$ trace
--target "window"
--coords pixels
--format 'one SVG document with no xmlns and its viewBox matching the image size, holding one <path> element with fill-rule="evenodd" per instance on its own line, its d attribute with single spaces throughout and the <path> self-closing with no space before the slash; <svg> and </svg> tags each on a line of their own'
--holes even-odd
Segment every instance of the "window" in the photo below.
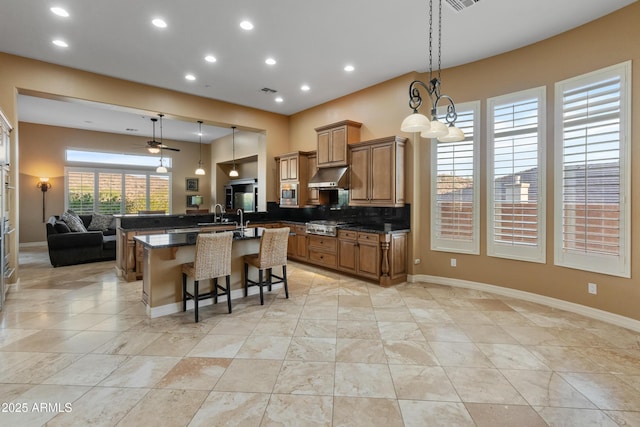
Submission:
<svg viewBox="0 0 640 427">
<path fill-rule="evenodd" d="M 480 112 L 480 102 L 456 105 L 458 116 L 456 124 L 465 134 L 465 141 L 445 143 L 432 139 L 431 166 L 431 192 L 436 202 L 431 204 L 431 249 L 452 252 L 479 254 L 479 144 L 477 140 Z"/>
<path fill-rule="evenodd" d="M 631 61 L 557 83 L 555 93 L 556 119 L 555 184 L 555 261 L 556 265 L 630 278 L 630 166 L 627 161 L 630 157 Z"/>
<path fill-rule="evenodd" d="M 171 175 L 145 171 L 141 172 L 77 168 L 67 167 L 65 171 L 66 183 L 66 207 L 80 214 L 95 212 L 107 214 L 122 213 L 136 213 L 140 210 L 164 210 L 170 213 Z"/>
<path fill-rule="evenodd" d="M 139 155 L 119 153 L 91 151 L 79 149 L 66 149 L 66 158 L 67 162 L 84 163 L 91 163 L 126 166 L 133 166 L 138 167 L 143 166 L 156 167 L 160 165 L 160 157 L 147 155 Z M 162 161 L 163 165 L 168 168 L 172 167 L 172 157 L 163 156 Z"/>
<path fill-rule="evenodd" d="M 488 186 L 487 251 L 489 256 L 493 256 L 535 262 L 545 263 L 545 205 L 543 195 L 545 187 L 545 154 L 544 146 L 545 88 L 541 87 L 498 97 L 488 99 Z"/>
</svg>

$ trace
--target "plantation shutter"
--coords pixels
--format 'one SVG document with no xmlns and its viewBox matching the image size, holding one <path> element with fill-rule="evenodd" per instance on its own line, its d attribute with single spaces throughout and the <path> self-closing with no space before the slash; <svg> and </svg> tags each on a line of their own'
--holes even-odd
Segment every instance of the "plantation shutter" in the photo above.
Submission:
<svg viewBox="0 0 640 427">
<path fill-rule="evenodd" d="M 91 172 L 71 171 L 67 173 L 67 208 L 72 210 L 79 214 L 87 214 L 93 212 L 94 208 L 94 193 L 95 189 L 94 184 L 95 173 Z"/>
<path fill-rule="evenodd" d="M 431 245 L 434 250 L 468 253 L 479 253 L 478 197 L 477 146 L 474 142 L 474 123 L 475 109 L 465 111 L 458 105 L 458 117 L 455 125 L 465 133 L 465 140 L 457 142 L 444 142 L 432 141 L 433 169 L 436 175 L 432 177 L 432 192 L 436 201 L 432 205 L 432 236 Z"/>
<path fill-rule="evenodd" d="M 144 174 L 125 174 L 125 213 L 137 213 L 141 210 L 148 210 L 147 203 L 147 176 Z"/>
<path fill-rule="evenodd" d="M 170 196 L 169 177 L 166 174 L 162 175 L 150 175 L 149 180 L 149 210 L 161 210 L 167 212 L 169 211 L 169 194 Z"/>
<path fill-rule="evenodd" d="M 113 214 L 121 212 L 122 198 L 122 174 L 118 173 L 98 173 L 98 195 L 99 193 L 97 212 L 105 214 Z"/>
<path fill-rule="evenodd" d="M 543 180 L 543 146 L 541 142 L 544 116 L 543 111 L 544 88 L 539 88 L 504 97 L 495 98 L 490 109 L 490 145 L 490 211 L 488 227 L 489 237 L 488 247 L 489 255 L 532 261 L 544 262 L 544 211 L 541 205 L 541 193 L 544 189 Z"/>
<path fill-rule="evenodd" d="M 561 165 L 555 172 L 559 174 L 561 202 L 558 207 L 561 213 L 557 246 L 556 263 L 604 273 L 619 274 L 625 270 L 626 232 L 627 223 L 625 190 L 628 172 L 622 163 L 623 144 L 626 112 L 624 90 L 625 76 L 619 67 L 617 71 L 584 76 L 560 84 L 557 94 L 561 101 L 562 120 L 560 124 L 561 150 L 558 154 Z"/>
</svg>

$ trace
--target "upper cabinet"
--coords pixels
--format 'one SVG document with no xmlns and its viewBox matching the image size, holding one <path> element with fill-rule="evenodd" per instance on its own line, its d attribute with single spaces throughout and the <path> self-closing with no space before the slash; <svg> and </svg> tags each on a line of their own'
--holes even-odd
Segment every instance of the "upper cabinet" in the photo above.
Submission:
<svg viewBox="0 0 640 427">
<path fill-rule="evenodd" d="M 336 166 L 346 166 L 348 162 L 348 158 L 347 145 L 360 141 L 360 129 L 363 124 L 356 122 L 348 120 L 316 128 L 318 144 L 317 155 L 317 168 Z"/>
<path fill-rule="evenodd" d="M 349 204 L 353 206 L 370 206 L 393 207 L 403 206 L 405 202 L 405 152 L 406 138 L 392 136 L 349 145 L 350 165 L 350 181 Z"/>
<path fill-rule="evenodd" d="M 300 154 L 296 152 L 297 153 L 291 153 L 280 156 L 280 181 L 298 181 L 300 174 Z"/>
<path fill-rule="evenodd" d="M 308 171 L 309 177 L 313 177 L 317 170 L 317 152 L 310 152 L 307 157 Z M 318 188 L 308 188 L 308 199 L 307 204 L 312 205 L 320 205 L 320 196 Z"/>
</svg>

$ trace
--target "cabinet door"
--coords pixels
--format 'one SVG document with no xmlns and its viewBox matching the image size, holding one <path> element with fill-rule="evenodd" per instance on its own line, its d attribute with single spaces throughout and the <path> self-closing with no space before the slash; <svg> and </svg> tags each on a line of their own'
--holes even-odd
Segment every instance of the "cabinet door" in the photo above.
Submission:
<svg viewBox="0 0 640 427">
<path fill-rule="evenodd" d="M 331 135 L 329 131 L 325 131 L 317 134 L 318 141 L 317 148 L 317 163 L 318 167 L 321 167 L 330 164 L 331 161 L 330 156 L 330 143 Z"/>
<path fill-rule="evenodd" d="M 288 175 L 290 180 L 298 180 L 298 157 L 291 157 L 288 162 L 289 164 L 289 173 Z"/>
<path fill-rule="evenodd" d="M 371 147 L 371 172 L 370 170 L 371 184 L 370 201 L 374 204 L 393 204 L 395 201 L 394 193 L 395 187 L 395 177 L 396 171 L 394 165 L 395 165 L 393 144 L 385 144 Z"/>
<path fill-rule="evenodd" d="M 347 165 L 347 126 L 341 126 L 341 127 L 331 130 L 330 147 L 330 159 L 331 164 L 338 166 L 339 165 Z"/>
<path fill-rule="evenodd" d="M 296 237 L 298 237 L 294 234 L 290 234 L 288 237 L 287 250 L 287 258 L 291 258 L 295 257 L 296 253 L 295 251 L 296 247 Z"/>
<path fill-rule="evenodd" d="M 350 177 L 350 190 L 349 192 L 350 204 L 356 205 L 369 204 L 369 155 L 370 151 L 369 147 L 364 147 L 360 148 L 356 148 L 351 150 L 350 154 L 351 158 Z"/>
<path fill-rule="evenodd" d="M 299 259 L 306 259 L 307 257 L 307 250 L 306 235 L 302 234 L 296 234 L 295 239 L 295 257 Z"/>
<path fill-rule="evenodd" d="M 378 279 L 380 275 L 379 247 L 375 244 L 364 244 L 360 243 L 358 249 L 358 274 L 362 276 Z"/>
<path fill-rule="evenodd" d="M 351 240 L 344 240 L 340 239 L 338 243 L 338 269 L 356 273 L 356 262 L 357 246 L 355 241 Z"/>
<path fill-rule="evenodd" d="M 289 158 L 281 158 L 280 161 L 280 180 L 288 180 L 289 178 Z"/>
</svg>

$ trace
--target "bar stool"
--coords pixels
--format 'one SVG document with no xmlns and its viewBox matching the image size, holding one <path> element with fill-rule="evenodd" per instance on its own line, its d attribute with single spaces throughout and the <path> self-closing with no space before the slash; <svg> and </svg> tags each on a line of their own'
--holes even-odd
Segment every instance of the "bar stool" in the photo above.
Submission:
<svg viewBox="0 0 640 427">
<path fill-rule="evenodd" d="M 194 262 L 182 264 L 183 284 L 183 312 L 186 311 L 187 300 L 191 298 L 194 302 L 195 322 L 199 322 L 198 309 L 198 301 L 213 297 L 216 304 L 219 296 L 227 295 L 228 313 L 232 313 L 230 291 L 231 259 L 231 253 L 233 237 L 233 231 L 216 233 L 202 234 L 197 235 Z M 210 292 L 199 294 L 199 281 L 213 278 L 213 285 Z M 187 291 L 187 277 L 193 278 L 194 283 L 193 294 Z M 218 284 L 218 278 L 224 276 L 226 280 L 226 288 Z"/>
<path fill-rule="evenodd" d="M 287 257 L 287 247 L 290 227 L 284 227 L 282 228 L 264 229 L 260 242 L 260 246 L 259 253 L 250 254 L 243 256 L 244 266 L 244 296 L 248 297 L 248 286 L 259 286 L 260 294 L 260 303 L 264 306 L 263 285 L 267 285 L 270 292 L 272 289 L 272 284 L 283 283 L 286 297 L 289 299 L 286 269 Z M 248 268 L 250 264 L 258 269 L 258 282 L 249 280 L 248 275 Z M 278 276 L 272 273 L 272 267 L 282 267 L 282 276 Z M 264 275 L 265 269 L 267 273 L 266 282 Z M 279 279 L 274 283 L 273 278 Z"/>
</svg>

